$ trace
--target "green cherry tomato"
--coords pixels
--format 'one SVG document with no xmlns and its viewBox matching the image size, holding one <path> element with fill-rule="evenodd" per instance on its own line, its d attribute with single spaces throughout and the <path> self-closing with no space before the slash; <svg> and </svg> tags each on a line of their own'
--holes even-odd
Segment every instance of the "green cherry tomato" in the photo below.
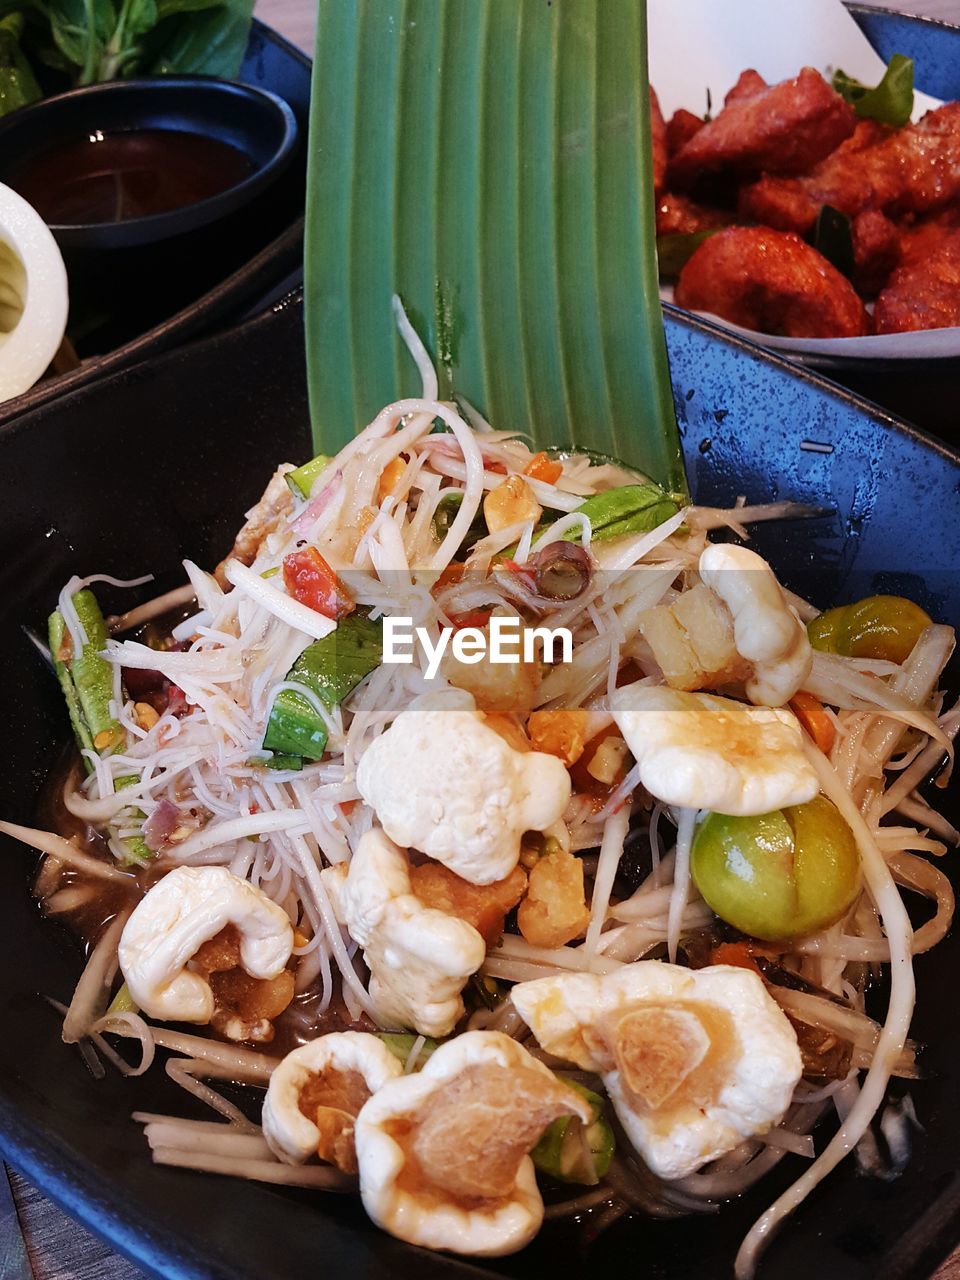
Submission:
<svg viewBox="0 0 960 1280">
<path fill-rule="evenodd" d="M 822 930 L 840 919 L 854 902 L 860 886 L 859 855 L 852 832 L 831 801 L 820 795 L 809 803 L 758 816 L 735 817 L 712 812 L 698 828 L 691 852 L 691 875 L 707 904 L 719 917 L 745 934 L 767 941 L 787 940 Z"/>
<path fill-rule="evenodd" d="M 906 660 L 924 629 L 932 624 L 925 611 L 911 601 L 898 596 L 876 595 L 858 602 L 826 611 L 808 624 L 808 635 L 813 648 L 846 656 L 885 660 L 901 663 Z"/>
<path fill-rule="evenodd" d="M 807 626 L 808 637 L 813 648 L 822 652 L 841 653 L 840 646 L 848 606 L 840 606 L 825 611 L 809 622 Z"/>
</svg>

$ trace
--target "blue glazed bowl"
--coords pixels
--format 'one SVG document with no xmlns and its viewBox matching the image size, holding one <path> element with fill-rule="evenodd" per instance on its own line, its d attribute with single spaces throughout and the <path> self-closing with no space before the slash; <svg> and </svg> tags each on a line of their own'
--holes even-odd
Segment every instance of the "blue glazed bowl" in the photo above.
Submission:
<svg viewBox="0 0 960 1280">
<path fill-rule="evenodd" d="M 92 1081 L 40 995 L 68 998 L 83 963 L 73 939 L 38 915 L 28 893 L 31 857 L 3 838 L 0 872 L 0 1153 L 93 1229 L 156 1275 L 195 1280 L 300 1280 L 309 1275 L 361 1280 L 451 1280 L 495 1274 L 533 1280 L 544 1277 L 645 1275 L 653 1280 L 728 1280 L 737 1244 L 756 1216 L 799 1170 L 799 1157 L 789 1157 L 768 1181 L 715 1215 L 671 1221 L 623 1221 L 584 1252 L 582 1237 L 568 1228 L 547 1229 L 527 1251 L 491 1264 L 466 1263 L 406 1247 L 371 1227 L 354 1198 L 312 1195 L 153 1166 L 130 1111 L 183 1109 L 183 1094 L 158 1070 L 136 1080 Z M 38 789 L 68 732 L 58 690 L 20 626 L 40 626 L 68 575 L 98 570 L 127 578 L 152 569 L 159 577 L 150 594 L 181 581 L 180 558 L 216 564 L 279 460 L 310 456 L 300 304 L 295 300 L 233 332 L 120 374 L 0 426 L 0 660 L 4 674 L 4 817 L 30 822 Z M 786 582 L 825 606 L 889 584 L 915 593 L 939 619 L 960 620 L 960 521 L 956 519 L 960 461 L 954 453 L 822 380 L 688 318 L 670 317 L 667 333 L 687 464 L 695 496 L 707 503 L 792 497 L 829 509 L 824 517 L 763 528 L 756 541 Z M 860 1178 L 849 1160 L 822 1185 L 784 1230 L 763 1263 L 760 1280 L 921 1280 L 959 1236 L 960 1038 L 951 976 L 960 970 L 960 934 L 917 961 L 919 999 L 914 1034 L 926 1044 L 923 1079 L 910 1087 L 921 1124 L 912 1161 L 894 1184 Z M 125 426 L 133 420 L 150 451 L 129 449 Z"/>
</svg>

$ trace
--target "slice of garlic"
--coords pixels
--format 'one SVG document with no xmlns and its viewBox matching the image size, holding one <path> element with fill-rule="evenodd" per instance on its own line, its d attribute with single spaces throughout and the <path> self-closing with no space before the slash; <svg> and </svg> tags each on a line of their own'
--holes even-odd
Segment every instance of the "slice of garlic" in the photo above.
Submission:
<svg viewBox="0 0 960 1280">
<path fill-rule="evenodd" d="M 51 363 L 63 339 L 68 314 L 68 289 L 66 272 L 59 248 L 49 229 L 31 205 L 9 187 L 0 184 L 0 401 L 8 400 L 29 390 L 40 378 Z"/>
</svg>

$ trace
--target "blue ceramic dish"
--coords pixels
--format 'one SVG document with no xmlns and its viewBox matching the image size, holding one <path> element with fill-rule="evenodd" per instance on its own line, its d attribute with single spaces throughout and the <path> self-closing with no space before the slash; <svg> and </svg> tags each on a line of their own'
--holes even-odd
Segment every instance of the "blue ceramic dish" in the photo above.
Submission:
<svg viewBox="0 0 960 1280">
<path fill-rule="evenodd" d="M 29 855 L 4 838 L 0 869 L 0 1154 L 145 1269 L 178 1280 L 296 1280 L 316 1275 L 372 1280 L 442 1280 L 494 1274 L 514 1277 L 646 1275 L 654 1280 L 726 1280 L 738 1242 L 756 1216 L 799 1170 L 800 1158 L 790 1156 L 768 1181 L 711 1217 L 623 1221 L 588 1248 L 572 1228 L 549 1229 L 523 1254 L 482 1266 L 409 1249 L 371 1227 L 354 1198 L 310 1195 L 153 1166 L 130 1111 L 183 1109 L 184 1095 L 157 1069 L 138 1080 L 91 1080 L 75 1051 L 61 1045 L 58 1020 L 39 996 L 68 997 L 83 962 L 73 939 L 39 916 L 28 895 Z M 0 660 L 4 674 L 4 817 L 31 821 L 38 789 L 68 731 L 58 689 L 20 627 L 40 624 L 71 572 L 157 573 L 151 594 L 179 581 L 181 557 L 212 565 L 227 551 L 243 511 L 257 498 L 278 460 L 309 457 L 301 306 L 295 299 L 232 333 L 126 371 L 0 427 Z M 824 606 L 893 584 L 916 595 L 941 619 L 960 620 L 960 522 L 956 518 L 960 462 L 955 454 L 822 380 L 687 318 L 671 317 L 667 333 L 686 457 L 694 492 L 705 503 L 792 497 L 831 509 L 825 517 L 764 528 L 757 542 L 787 582 Z M 920 996 L 913 1033 L 926 1044 L 923 1079 L 910 1088 L 923 1129 L 905 1173 L 893 1184 L 860 1178 L 849 1160 L 812 1196 L 775 1242 L 763 1264 L 760 1280 L 921 1280 L 960 1236 L 960 1107 L 960 1032 L 950 978 L 960 969 L 960 937 L 956 933 L 916 964 Z M 129 449 L 126 424 L 135 421 L 149 454 Z"/>
</svg>

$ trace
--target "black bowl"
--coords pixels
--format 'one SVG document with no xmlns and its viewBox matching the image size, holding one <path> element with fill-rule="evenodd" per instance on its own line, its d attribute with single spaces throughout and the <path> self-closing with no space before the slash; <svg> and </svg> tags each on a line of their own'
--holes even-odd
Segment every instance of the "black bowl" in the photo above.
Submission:
<svg viewBox="0 0 960 1280">
<path fill-rule="evenodd" d="M 620 1223 L 584 1253 L 574 1231 L 546 1229 L 531 1249 L 491 1264 L 466 1263 L 408 1248 L 370 1226 L 355 1199 L 292 1192 L 152 1166 L 131 1110 L 184 1108 L 184 1096 L 158 1069 L 140 1079 L 92 1081 L 74 1050 L 61 1045 L 58 1020 L 40 996 L 68 997 L 83 960 L 69 935 L 40 918 L 27 892 L 33 856 L 3 839 L 0 873 L 0 1154 L 91 1227 L 157 1275 L 213 1280 L 295 1280 L 311 1274 L 389 1280 L 500 1274 L 515 1277 L 632 1274 L 638 1267 L 653 1280 L 727 1280 L 738 1241 L 756 1216 L 802 1167 L 790 1156 L 766 1183 L 711 1217 Z M 181 556 L 212 565 L 227 551 L 242 513 L 259 495 L 279 459 L 301 460 L 310 455 L 300 306 L 293 301 L 231 333 L 127 371 L 0 427 L 0 661 L 4 675 L 3 817 L 31 821 L 39 788 L 69 732 L 57 687 L 21 627 L 40 625 L 70 573 L 158 574 L 139 598 L 179 581 Z M 938 617 L 956 622 L 960 611 L 960 522 L 956 518 L 960 463 L 956 455 L 826 382 L 682 317 L 668 321 L 668 337 L 691 483 L 705 502 L 792 497 L 833 509 L 828 517 L 765 528 L 757 541 L 788 583 L 824 606 L 894 582 L 921 597 Z M 772 1244 L 760 1280 L 890 1280 L 925 1276 L 959 1235 L 960 1039 L 950 975 L 960 970 L 960 936 L 954 934 L 916 964 L 919 989 L 915 1034 L 926 1044 L 923 1079 L 910 1087 L 921 1123 L 912 1160 L 896 1183 L 860 1178 L 849 1160 L 818 1189 Z"/>
<path fill-rule="evenodd" d="M 274 93 L 237 83 L 201 76 L 167 76 L 90 85 L 40 101 L 0 119 L 0 181 L 27 195 L 20 185 L 24 165 L 61 146 L 83 142 L 94 135 L 116 135 L 158 130 L 183 135 L 199 135 L 228 145 L 245 157 L 251 169 L 248 175 L 215 194 L 166 211 L 120 221 L 47 222 L 68 261 L 85 256 L 83 265 L 106 273 L 118 268 L 111 252 L 174 240 L 184 274 L 188 269 L 192 232 L 216 224 L 217 239 L 230 234 L 230 216 L 245 208 L 277 180 L 291 161 L 297 137 L 297 121 L 289 105 Z M 149 272 L 150 257 L 142 259 Z"/>
<path fill-rule="evenodd" d="M 235 263 L 252 255 L 258 246 L 258 218 L 269 208 L 273 188 L 293 159 L 298 126 L 291 108 L 278 96 L 262 89 L 204 77 L 162 77 L 94 85 L 49 98 L 0 120 L 0 181 L 20 190 L 23 166 L 60 146 L 85 141 L 89 136 L 160 130 L 205 137 L 230 145 L 246 158 L 253 171 L 221 192 L 174 209 L 124 221 L 50 224 L 66 263 L 70 292 L 69 336 L 80 354 L 109 347 L 185 305 L 197 295 L 198 273 L 209 280 L 224 277 Z"/>
<path fill-rule="evenodd" d="M 173 302 L 170 309 L 158 315 L 152 299 L 144 299 L 130 289 L 119 301 L 130 317 L 122 329 L 106 330 L 101 341 L 85 343 L 83 363 L 76 369 L 43 380 L 23 396 L 0 404 L 0 423 L 117 370 L 238 321 L 282 288 L 283 282 L 300 276 L 303 251 L 303 211 L 311 64 L 307 55 L 255 18 L 237 81 L 277 93 L 292 107 L 300 134 L 291 163 L 273 188 L 271 200 L 249 220 L 251 240 L 233 260 L 215 272 L 206 261 L 194 261 L 193 292 L 185 303 Z"/>
</svg>

